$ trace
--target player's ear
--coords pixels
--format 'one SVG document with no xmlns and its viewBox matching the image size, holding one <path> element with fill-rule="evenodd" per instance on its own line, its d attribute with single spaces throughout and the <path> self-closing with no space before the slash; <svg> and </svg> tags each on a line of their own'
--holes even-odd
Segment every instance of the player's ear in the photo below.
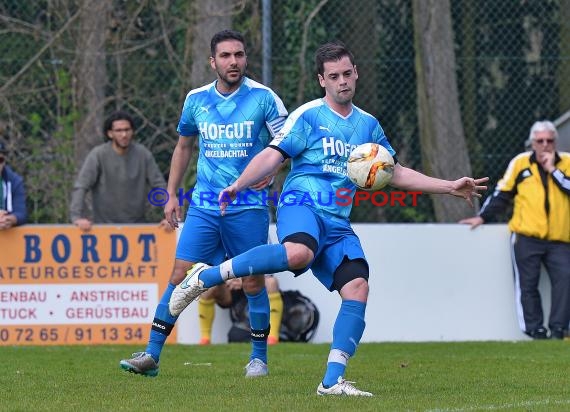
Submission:
<svg viewBox="0 0 570 412">
<path fill-rule="evenodd" d="M 325 82 L 324 78 L 321 74 L 317 74 L 318 79 L 320 86 L 324 88 L 325 86 Z"/>
<path fill-rule="evenodd" d="M 358 78 L 358 73 L 356 65 L 353 66 L 354 70 L 355 79 L 357 80 Z"/>
<path fill-rule="evenodd" d="M 210 57 L 209 59 L 211 68 L 214 70 L 216 70 L 216 66 L 214 57 Z"/>
</svg>

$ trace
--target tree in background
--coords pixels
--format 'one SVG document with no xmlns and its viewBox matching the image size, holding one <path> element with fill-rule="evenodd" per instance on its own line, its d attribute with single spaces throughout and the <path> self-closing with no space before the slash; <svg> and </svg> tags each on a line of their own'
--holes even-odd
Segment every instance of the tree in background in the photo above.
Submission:
<svg viewBox="0 0 570 412">
<path fill-rule="evenodd" d="M 77 31 L 75 50 L 75 60 L 72 65 L 75 109 L 77 116 L 74 122 L 75 164 L 78 171 L 84 159 L 90 150 L 96 145 L 102 143 L 105 102 L 105 86 L 107 82 L 106 57 L 105 44 L 107 27 L 112 7 L 112 0 L 100 0 L 96 1 L 84 0 L 80 3 Z"/>
<path fill-rule="evenodd" d="M 349 4 L 340 0 L 281 0 L 272 4 L 273 87 L 291 111 L 303 102 L 322 95 L 314 76 L 313 53 L 317 46 L 326 40 L 341 39 L 356 51 L 357 66 L 363 75 L 359 83 L 358 104 L 377 116 L 404 164 L 450 178 L 458 172 L 447 168 L 454 164 L 470 165 L 475 175 L 489 174 L 494 184 L 511 157 L 520 151 L 530 124 L 538 118 L 555 118 L 567 111 L 570 86 L 567 33 L 569 4 L 566 0 L 540 0 L 511 2 L 491 0 L 472 2 L 459 0 L 416 2 L 409 0 L 359 0 Z M 163 172 L 167 174 L 172 150 L 177 138 L 176 127 L 185 93 L 210 79 L 207 64 L 210 32 L 230 26 L 244 32 L 249 46 L 249 76 L 261 81 L 261 2 L 257 0 L 163 0 L 159 1 L 75 0 L 2 0 L 0 10 L 0 137 L 12 151 L 11 164 L 26 178 L 31 222 L 65 223 L 69 193 L 76 170 L 87 150 L 104 139 L 100 127 L 105 114 L 123 108 L 136 116 L 137 139 L 152 150 Z M 435 68 L 457 77 L 455 92 L 448 83 L 431 94 L 427 88 L 436 83 L 442 73 L 427 71 L 427 53 L 417 54 L 425 69 L 415 72 L 413 8 L 452 7 L 446 24 L 449 39 L 441 45 L 449 50 L 432 50 L 434 58 L 445 60 Z M 353 221 L 389 221 L 393 222 L 452 221 L 455 212 L 434 206 L 429 196 L 421 196 L 416 208 L 353 208 Z M 467 157 L 452 157 L 448 151 L 462 148 L 440 145 L 444 126 L 449 136 L 457 134 L 462 123 L 469 150 Z M 419 38 L 419 51 L 426 49 L 435 38 Z M 434 141 L 421 139 L 420 134 L 428 131 L 431 126 Z M 442 125 L 441 112 L 451 119 L 453 123 Z M 427 104 L 418 109 L 419 91 Z M 460 113 L 445 112 L 439 103 Z M 451 65 L 446 56 L 454 56 L 456 63 Z M 192 170 L 185 185 L 192 184 Z"/>
<path fill-rule="evenodd" d="M 419 129 L 423 163 L 423 169 L 426 174 L 448 179 L 454 179 L 461 176 L 470 176 L 472 172 L 462 124 L 457 87 L 455 59 L 449 0 L 414 0 L 413 4 L 416 56 L 416 65 Z M 449 200 L 442 197 L 432 196 L 437 222 L 455 222 L 466 216 L 472 215 L 474 211 L 469 209 L 468 205 L 460 206 Z"/>
</svg>

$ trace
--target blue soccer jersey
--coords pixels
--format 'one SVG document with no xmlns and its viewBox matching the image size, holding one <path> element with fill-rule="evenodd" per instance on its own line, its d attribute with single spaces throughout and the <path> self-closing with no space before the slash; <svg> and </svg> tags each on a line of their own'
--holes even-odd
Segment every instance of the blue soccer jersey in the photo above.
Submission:
<svg viewBox="0 0 570 412">
<path fill-rule="evenodd" d="M 323 99 L 317 99 L 302 105 L 290 115 L 280 133 L 270 144 L 292 159 L 291 167 L 280 198 L 280 207 L 303 204 L 313 208 L 316 213 L 344 218 L 349 218 L 352 205 L 346 205 L 345 196 L 341 202 L 338 196 L 340 190 L 343 196 L 353 195 L 357 187 L 347 178 L 347 160 L 352 150 L 358 145 L 370 142 L 381 144 L 394 156 L 395 152 L 388 141 L 377 119 L 366 112 L 353 105 L 353 110 L 348 116 L 344 117 L 330 109 Z"/>
<path fill-rule="evenodd" d="M 219 210 L 218 194 L 237 179 L 253 157 L 267 146 L 269 142 L 282 128 L 288 113 L 281 99 L 269 88 L 246 77 L 240 87 L 230 95 L 224 96 L 217 91 L 215 82 L 189 92 L 186 98 L 177 130 L 180 135 L 186 137 L 197 136 L 199 140 L 199 156 L 197 166 L 197 180 L 192 192 L 191 207 L 200 207 L 212 210 Z M 228 206 L 228 212 L 245 208 L 266 208 L 267 190 L 244 193 Z"/>
</svg>

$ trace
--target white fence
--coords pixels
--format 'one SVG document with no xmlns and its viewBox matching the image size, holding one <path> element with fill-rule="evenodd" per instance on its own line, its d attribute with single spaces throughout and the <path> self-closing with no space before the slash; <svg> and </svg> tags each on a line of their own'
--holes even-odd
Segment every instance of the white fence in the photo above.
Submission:
<svg viewBox="0 0 570 412">
<path fill-rule="evenodd" d="M 370 292 L 366 315 L 366 328 L 362 342 L 396 341 L 446 341 L 521 340 L 529 339 L 519 329 L 515 311 L 513 281 L 510 257 L 509 234 L 506 225 L 484 225 L 473 231 L 466 225 L 450 224 L 355 224 L 354 228 L 361 240 L 371 268 Z M 332 329 L 340 302 L 339 295 L 329 292 L 308 272 L 296 279 L 289 271 L 277 275 L 282 290 L 297 289 L 312 299 L 319 309 L 321 318 L 313 343 L 331 342 Z M 199 340 L 197 304 L 192 304 L 181 316 L 178 322 L 178 343 L 196 344 Z M 212 339 L 213 343 L 227 342 L 227 332 L 230 326 L 228 311 L 217 307 Z M 548 316 L 550 304 L 550 284 L 544 272 L 540 284 L 546 316 Z"/>
</svg>

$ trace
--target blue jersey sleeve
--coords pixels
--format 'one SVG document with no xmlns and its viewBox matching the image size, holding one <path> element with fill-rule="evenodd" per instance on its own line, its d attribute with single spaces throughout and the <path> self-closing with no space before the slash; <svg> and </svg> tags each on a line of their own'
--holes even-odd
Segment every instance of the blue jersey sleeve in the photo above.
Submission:
<svg viewBox="0 0 570 412">
<path fill-rule="evenodd" d="M 208 111 L 207 105 L 200 104 L 201 100 L 200 97 L 209 89 L 215 85 L 213 83 L 191 91 L 187 95 L 183 107 L 178 126 L 176 131 L 182 136 L 196 136 L 199 132 L 198 126 L 196 120 L 200 112 Z"/>
<path fill-rule="evenodd" d="M 272 91 L 268 89 L 268 93 L 266 95 L 267 103 L 263 106 L 267 109 L 265 111 L 266 121 L 266 126 L 272 138 L 276 136 L 280 131 L 283 127 L 288 115 L 288 113 L 281 99 Z"/>
<path fill-rule="evenodd" d="M 386 148 L 392 157 L 396 155 L 395 151 L 388 140 L 382 128 L 378 122 L 376 122 L 376 126 L 373 131 L 372 136 L 372 142 L 378 143 Z"/>
</svg>

